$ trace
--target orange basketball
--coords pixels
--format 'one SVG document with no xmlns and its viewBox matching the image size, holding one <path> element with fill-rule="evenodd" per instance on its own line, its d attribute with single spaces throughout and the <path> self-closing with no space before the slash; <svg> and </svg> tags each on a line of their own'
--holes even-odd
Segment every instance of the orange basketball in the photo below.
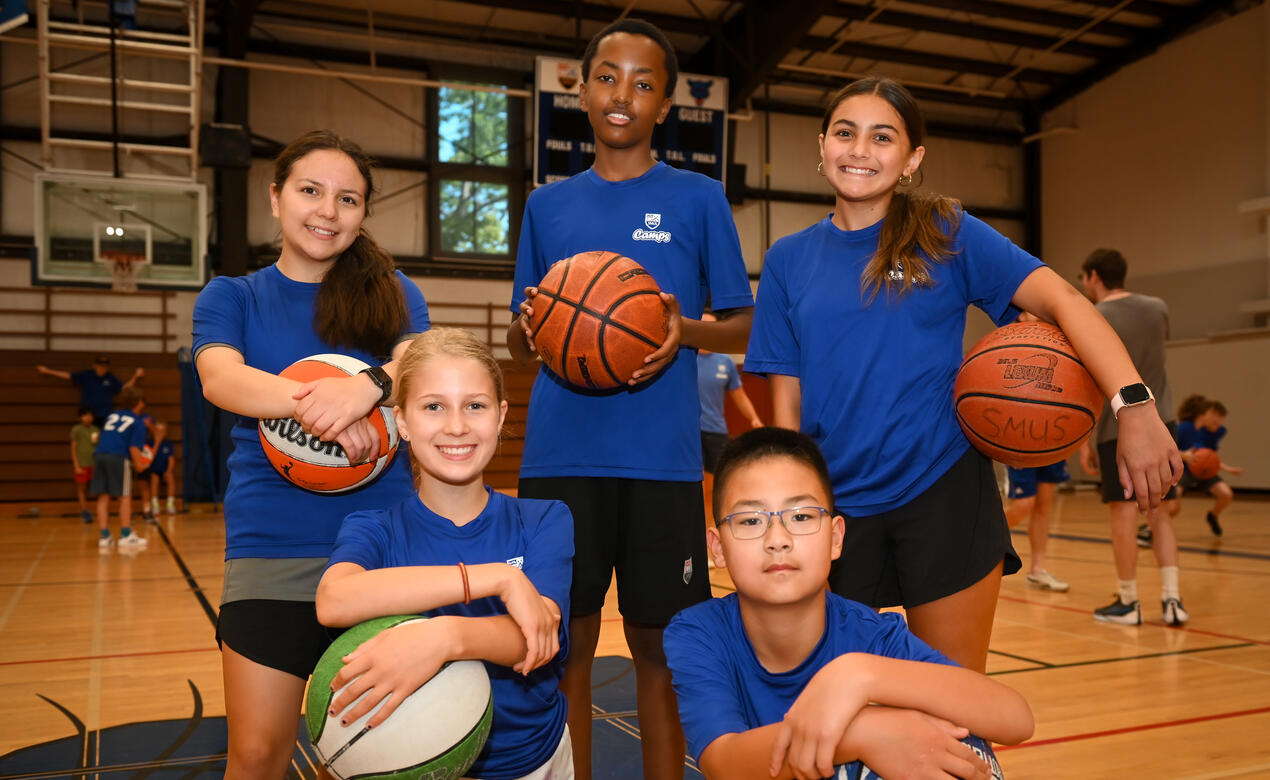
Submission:
<svg viewBox="0 0 1270 780">
<path fill-rule="evenodd" d="M 1071 454 L 1093 430 L 1105 399 L 1091 375 L 1079 360 L 1064 333 L 1057 326 L 1039 322 L 1010 324 L 990 333 L 971 348 L 960 369 L 954 385 L 954 404 L 958 420 L 969 441 L 987 456 L 1015 468 L 1046 466 L 1061 460 Z"/>
<path fill-rule="evenodd" d="M 266 456 L 280 475 L 297 486 L 318 493 L 342 493 L 368 484 L 388 468 L 396 452 L 399 439 L 394 417 L 389 407 L 375 407 L 367 417 L 378 435 L 379 446 L 368 462 L 353 465 L 338 442 L 321 440 L 304 432 L 297 420 L 290 418 L 260 420 L 258 425 L 260 439 Z M 335 354 L 318 354 L 299 360 L 278 374 L 303 383 L 321 378 L 352 376 L 368 366 L 354 357 Z"/>
<path fill-rule="evenodd" d="M 611 251 L 586 251 L 555 263 L 539 284 L 530 324 L 537 349 L 549 369 L 572 384 L 596 391 L 624 386 L 634 371 L 642 366 L 645 357 L 661 346 L 667 335 L 667 309 L 660 297 L 660 288 L 650 274 L 633 260 Z"/>
<path fill-rule="evenodd" d="M 1218 453 L 1214 450 L 1207 448 L 1196 448 L 1191 454 L 1187 469 L 1195 479 L 1208 479 L 1218 475 L 1221 462 Z"/>
</svg>

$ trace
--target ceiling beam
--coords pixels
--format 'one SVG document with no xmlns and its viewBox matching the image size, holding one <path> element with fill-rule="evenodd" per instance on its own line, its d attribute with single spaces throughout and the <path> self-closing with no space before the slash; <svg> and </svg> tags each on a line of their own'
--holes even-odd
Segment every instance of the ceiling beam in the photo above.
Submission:
<svg viewBox="0 0 1270 780">
<path fill-rule="evenodd" d="M 1190 6 L 1179 6 L 1177 14 L 1116 56 L 1102 60 L 1077 74 L 1065 84 L 1038 99 L 1038 108 L 1042 113 L 1051 110 L 1109 77 L 1122 68 L 1154 53 L 1161 47 L 1213 15 L 1228 12 L 1240 0 L 1202 0 Z"/>
<path fill-rule="evenodd" d="M 1061 40 L 1057 37 L 1026 32 L 979 23 L 965 22 L 923 14 L 894 11 L 883 11 L 875 14 L 870 7 L 850 2 L 838 2 L 831 15 L 844 17 L 851 20 L 870 18 L 871 22 L 880 25 L 934 33 L 975 40 L 989 41 L 1043 51 L 1047 51 Z M 1110 56 L 1117 51 L 1117 47 L 1084 43 L 1078 40 L 1073 40 L 1056 49 L 1058 53 L 1094 59 Z"/>
<path fill-rule="evenodd" d="M 991 0 L 920 0 L 924 6 L 961 12 L 969 15 L 1006 19 L 1067 30 L 1079 29 L 1088 23 L 1090 17 L 1077 14 L 1064 13 L 1041 8 Z M 1104 20 L 1090 28 L 1089 32 L 1132 41 L 1152 28 Z M 847 4 L 844 0 L 839 4 Z"/>
<path fill-rule="evenodd" d="M 1001 111 L 1020 112 L 1032 105 L 1024 99 L 935 89 L 909 84 L 900 79 L 908 91 L 921 101 L 991 109 Z M 781 71 L 771 77 L 773 84 L 784 84 L 802 87 L 811 87 L 831 93 L 844 86 L 851 80 L 847 75 L 837 79 L 832 76 Z"/>
<path fill-rule="evenodd" d="M 813 53 L 824 52 L 834 49 L 835 54 L 893 63 L 906 64 L 945 70 L 999 77 L 1009 74 L 1017 66 L 1010 63 L 1003 63 L 917 51 L 911 49 L 882 46 L 853 41 L 839 43 L 830 38 L 818 36 L 805 36 L 798 46 Z M 1033 68 L 1027 68 L 1014 77 L 1018 80 L 1053 85 L 1066 83 L 1070 76 L 1064 73 Z"/>
</svg>

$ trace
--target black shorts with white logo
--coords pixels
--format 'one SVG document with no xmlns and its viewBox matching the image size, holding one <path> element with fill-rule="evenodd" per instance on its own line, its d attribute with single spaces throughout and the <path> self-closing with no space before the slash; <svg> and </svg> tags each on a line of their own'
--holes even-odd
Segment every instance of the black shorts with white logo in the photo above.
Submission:
<svg viewBox="0 0 1270 780">
<path fill-rule="evenodd" d="M 985 578 L 996 566 L 1004 564 L 1003 574 L 1013 574 L 1021 568 L 1021 561 L 1012 545 L 992 462 L 972 447 L 933 485 L 901 507 L 871 516 L 853 517 L 839 510 L 847 522 L 842 554 L 830 569 L 830 587 L 839 595 L 876 608 L 896 606 L 914 607 L 957 593 Z"/>
<path fill-rule="evenodd" d="M 518 497 L 561 500 L 570 508 L 574 521 L 573 579 L 570 597 L 572 618 L 599 613 L 616 570 L 619 611 L 627 622 L 649 627 L 664 627 L 679 610 L 710 598 L 705 541 L 705 520 L 701 483 L 645 480 L 610 477 L 556 477 L 548 478 L 522 478 L 519 482 Z"/>
</svg>

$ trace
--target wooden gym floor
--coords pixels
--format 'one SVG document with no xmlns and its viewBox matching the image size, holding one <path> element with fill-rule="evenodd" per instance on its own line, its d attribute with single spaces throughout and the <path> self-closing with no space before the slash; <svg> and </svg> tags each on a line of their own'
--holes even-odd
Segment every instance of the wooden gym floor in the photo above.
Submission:
<svg viewBox="0 0 1270 780">
<path fill-rule="evenodd" d="M 1223 518 L 1225 536 L 1213 538 L 1203 520 L 1207 501 L 1187 497 L 1179 521 L 1183 596 L 1193 619 L 1184 629 L 1162 626 L 1158 607 L 1159 575 L 1150 551 L 1141 550 L 1139 580 L 1147 623 L 1139 628 L 1094 623 L 1090 610 L 1111 601 L 1115 583 L 1105 509 L 1088 490 L 1056 496 L 1049 567 L 1073 585 L 1066 595 L 1030 590 L 1021 574 L 1005 580 L 997 614 L 988 671 L 1025 694 L 1036 713 L 1037 732 L 1030 742 L 997 752 L 1008 778 L 1270 778 L 1270 515 L 1270 502 L 1240 495 Z M 219 514 L 199 513 L 160 517 L 160 526 L 142 526 L 151 543 L 143 552 L 98 554 L 95 526 L 84 526 L 70 507 L 0 504 L 0 697 L 5 718 L 0 734 L 0 778 L 218 776 L 224 749 L 222 687 L 212 621 L 221 588 L 223 528 Z M 597 777 L 637 778 L 639 722 L 632 715 L 633 693 L 600 696 L 599 686 L 623 678 L 625 649 L 616 608 L 608 605 L 597 671 L 597 741 Z M 731 583 L 725 571 L 710 571 L 716 594 L 726 594 Z M 1014 540 L 1027 565 L 1027 539 L 1021 532 Z M 294 776 L 314 776 L 301 757 Z"/>
</svg>

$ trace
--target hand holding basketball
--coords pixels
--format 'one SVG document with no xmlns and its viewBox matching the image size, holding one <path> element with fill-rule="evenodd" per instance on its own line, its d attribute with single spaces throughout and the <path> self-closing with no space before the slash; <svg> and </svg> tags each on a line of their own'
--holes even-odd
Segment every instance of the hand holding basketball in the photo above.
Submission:
<svg viewBox="0 0 1270 780">
<path fill-rule="evenodd" d="M 860 744 L 860 761 L 870 768 L 877 777 L 922 777 L 948 775 L 969 780 L 988 780 L 992 777 L 990 765 L 962 740 L 970 736 L 967 729 L 920 711 L 882 706 L 871 706 L 865 708 L 851 724 L 849 738 L 853 744 Z"/>
<path fill-rule="evenodd" d="M 406 697 L 428 681 L 449 661 L 454 632 L 446 630 L 446 618 L 438 617 L 427 620 L 404 623 L 382 631 L 364 642 L 356 650 L 343 657 L 344 665 L 331 682 L 331 691 L 339 691 L 329 709 L 344 723 L 351 723 L 369 712 L 381 701 L 385 700 L 382 708 L 366 722 L 369 727 L 377 726 L 389 717 Z"/>
<path fill-rule="evenodd" d="M 538 293 L 538 288 L 530 286 L 525 288 L 525 300 L 519 305 L 520 315 L 517 322 L 524 336 L 526 345 L 531 354 L 537 353 L 537 349 L 534 341 L 531 321 L 534 313 L 533 305 L 535 297 Z"/>
<path fill-rule="evenodd" d="M 662 292 L 660 296 L 667 309 L 667 336 L 660 347 L 645 358 L 645 365 L 634 372 L 628 384 L 633 386 L 655 376 L 677 355 L 682 336 L 682 322 L 679 304 L 673 294 Z"/>
<path fill-rule="evenodd" d="M 1198 447 L 1191 451 L 1187 460 L 1187 468 L 1196 479 L 1209 479 L 1218 475 L 1221 468 L 1221 461 L 1217 452 L 1208 448 Z"/>
<path fill-rule="evenodd" d="M 306 432 L 324 440 L 336 440 L 343 446 L 352 464 L 363 462 L 373 453 L 374 443 L 368 428 L 356 429 L 355 422 L 364 420 L 379 399 L 380 391 L 365 377 L 355 374 L 350 376 L 319 378 L 302 384 L 292 396 L 297 402 L 294 416 Z"/>
</svg>

